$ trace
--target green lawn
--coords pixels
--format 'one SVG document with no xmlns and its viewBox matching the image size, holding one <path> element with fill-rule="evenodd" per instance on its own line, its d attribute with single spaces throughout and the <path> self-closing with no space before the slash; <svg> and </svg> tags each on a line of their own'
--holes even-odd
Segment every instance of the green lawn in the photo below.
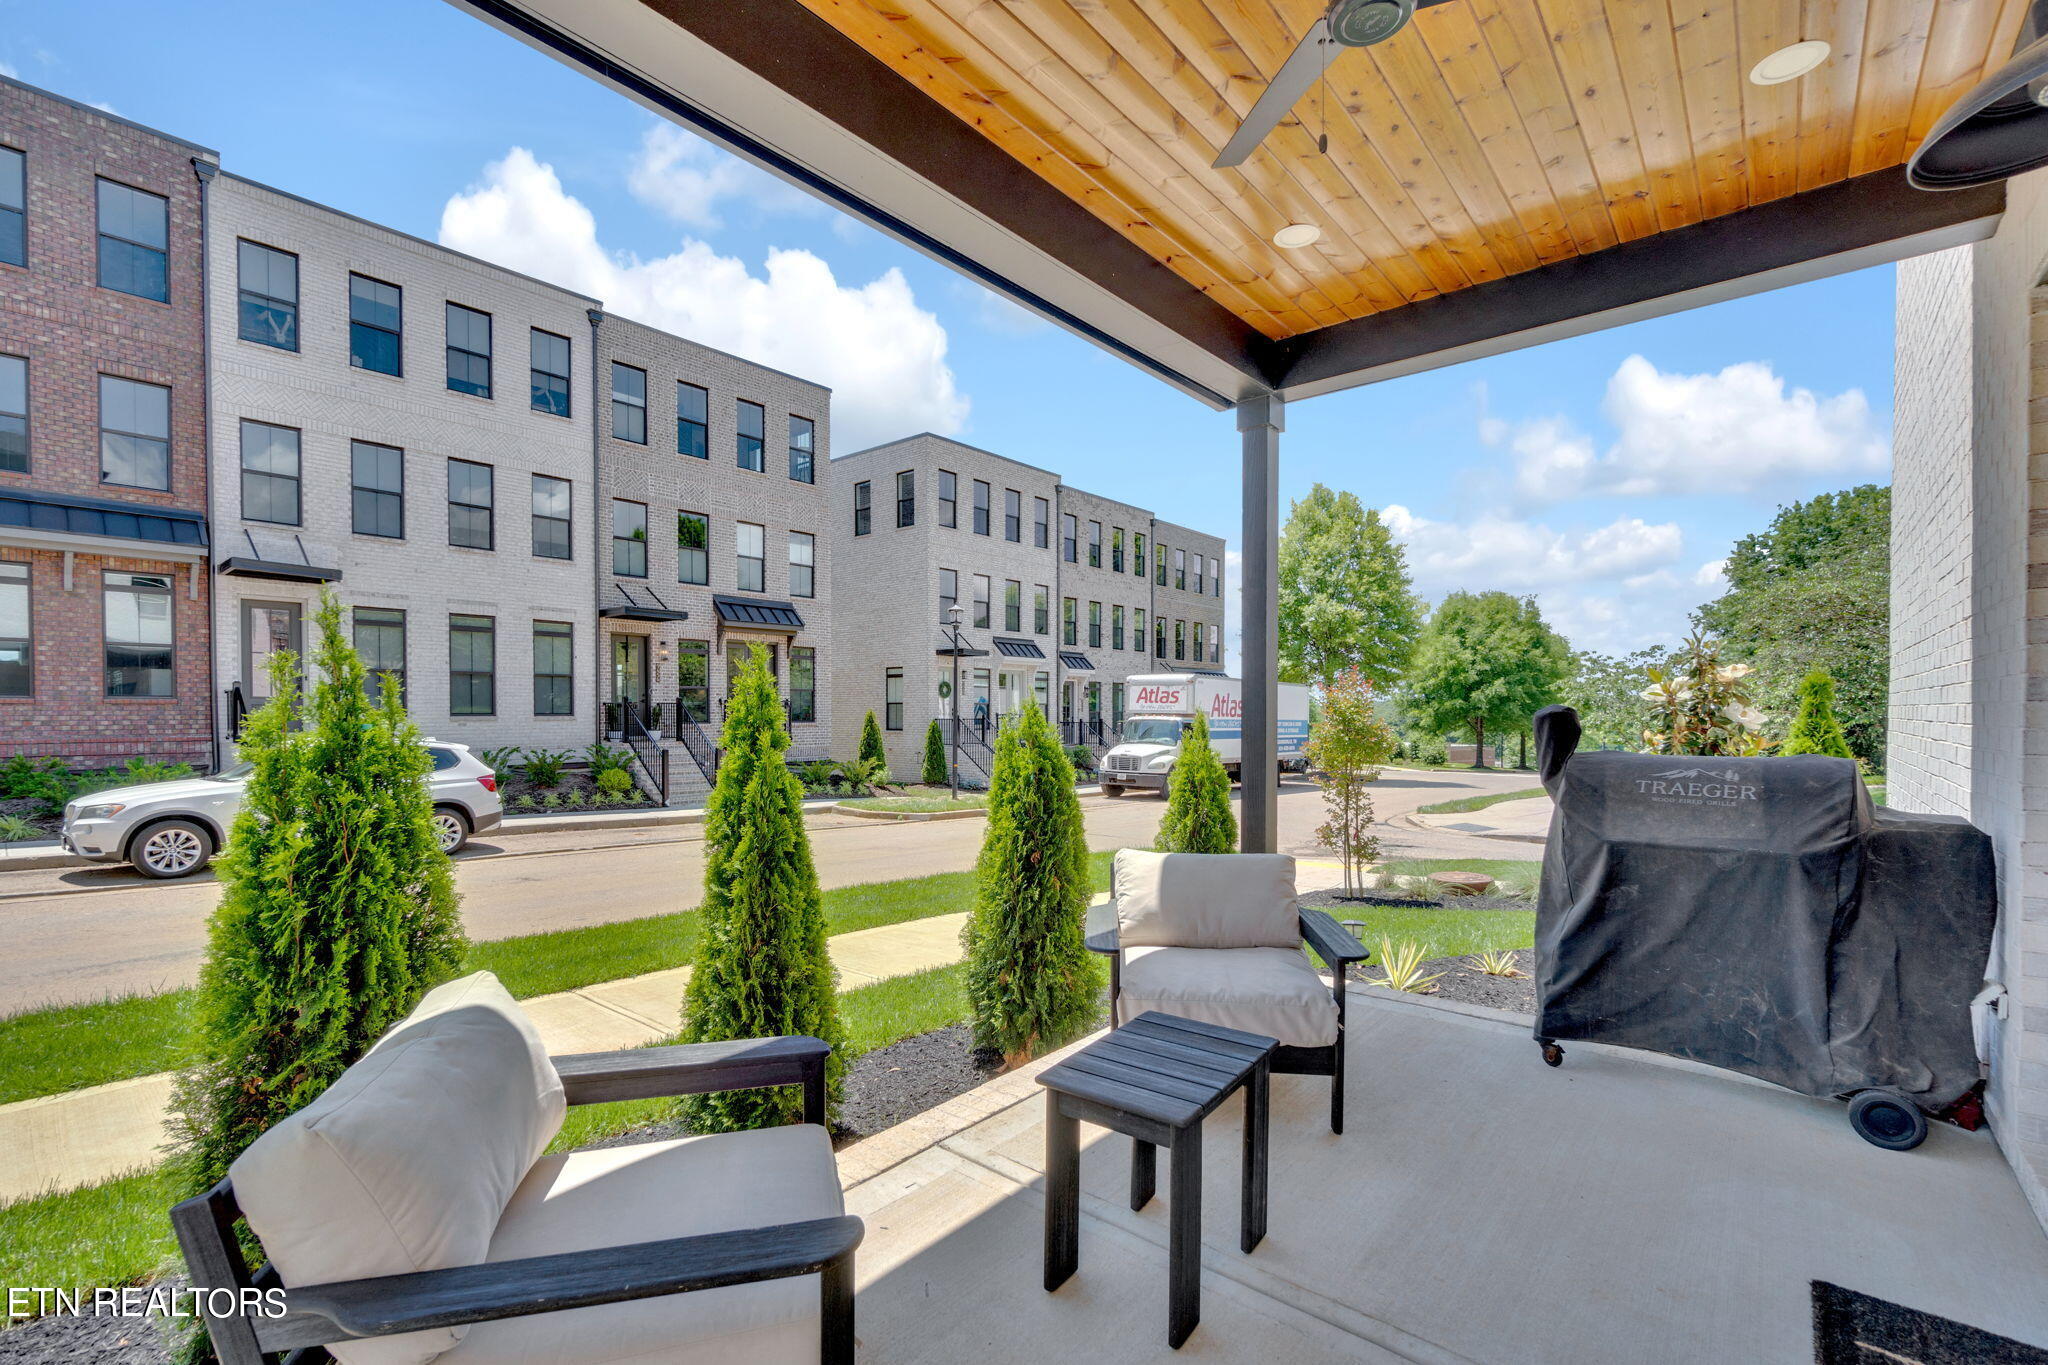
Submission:
<svg viewBox="0 0 2048 1365">
<path fill-rule="evenodd" d="M 838 803 L 851 808 L 908 813 L 922 813 L 986 809 L 987 793 L 970 793 L 954 799 L 947 787 L 912 787 L 894 795 L 849 799 Z"/>
<path fill-rule="evenodd" d="M 180 991 L 32 1011 L 0 1019 L 0 1104 L 173 1069 L 188 1063 L 193 990 Z M 683 965 L 693 959 L 699 923 L 691 911 L 474 944 L 464 970 L 493 970 L 515 997 L 523 998 Z M 822 895 L 828 934 L 838 934 L 969 909 L 973 893 L 973 872 L 955 872 L 835 889 Z M 1112 852 L 1090 854 L 1094 891 L 1107 890 Z"/>
<path fill-rule="evenodd" d="M 1476 952 L 1533 947 L 1534 912 L 1514 910 L 1469 910 L 1423 907 L 1350 906 L 1329 908 L 1339 919 L 1364 921 L 1364 928 L 1354 930 L 1378 961 L 1378 942 L 1383 935 L 1397 946 L 1411 939 L 1422 946 L 1425 959 L 1467 955 Z M 1368 964 L 1360 974 L 1367 981 L 1380 975 L 1376 965 Z"/>
<path fill-rule="evenodd" d="M 1458 813 L 1476 811 L 1503 802 L 1542 796 L 1546 794 L 1542 787 L 1479 795 L 1425 805 L 1418 808 L 1418 813 Z"/>
<path fill-rule="evenodd" d="M 1535 898 L 1541 867 L 1540 862 L 1528 860 L 1486 859 L 1396 859 L 1379 863 L 1381 870 L 1399 875 L 1418 876 L 1440 871 L 1463 871 L 1483 873 L 1494 877 L 1497 884 L 1493 894 L 1529 898 Z"/>
</svg>

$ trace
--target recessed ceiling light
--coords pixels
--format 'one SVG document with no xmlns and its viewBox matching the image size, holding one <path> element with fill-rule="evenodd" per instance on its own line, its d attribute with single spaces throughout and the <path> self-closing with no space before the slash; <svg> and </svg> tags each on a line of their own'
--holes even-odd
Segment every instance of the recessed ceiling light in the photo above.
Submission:
<svg viewBox="0 0 2048 1365">
<path fill-rule="evenodd" d="M 1830 44 L 1820 40 L 1805 40 L 1790 45 L 1768 54 L 1755 64 L 1747 76 L 1750 82 L 1762 87 L 1788 82 L 1808 74 L 1826 61 L 1831 51 Z"/>
<path fill-rule="evenodd" d="M 1322 230 L 1318 225 L 1311 223 L 1291 223 L 1278 230 L 1273 236 L 1272 240 L 1276 246 L 1286 249 L 1295 249 L 1311 246 L 1321 238 Z"/>
</svg>

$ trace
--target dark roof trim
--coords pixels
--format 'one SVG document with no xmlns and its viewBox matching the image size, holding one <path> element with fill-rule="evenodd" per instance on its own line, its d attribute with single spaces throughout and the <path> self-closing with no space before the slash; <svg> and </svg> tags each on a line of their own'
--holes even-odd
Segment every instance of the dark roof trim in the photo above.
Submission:
<svg viewBox="0 0 2048 1365">
<path fill-rule="evenodd" d="M 622 620 L 650 622 L 676 622 L 690 619 L 687 611 L 642 606 L 637 603 L 624 606 L 601 607 L 597 613 L 600 618 Z"/>
<path fill-rule="evenodd" d="M 0 488 L 0 528 L 10 527 L 55 534 L 149 542 L 201 549 L 209 543 L 204 515 L 198 512 L 16 488 Z"/>
<path fill-rule="evenodd" d="M 1094 671 L 1094 666 L 1088 657 L 1082 654 L 1070 652 L 1060 652 L 1059 659 L 1061 664 L 1064 669 L 1071 671 Z"/>
<path fill-rule="evenodd" d="M 719 617 L 726 623 L 770 630 L 796 632 L 804 628 L 803 619 L 791 603 L 714 594 L 713 603 Z"/>
<path fill-rule="evenodd" d="M 993 643 L 1000 654 L 1009 657 L 1042 659 L 1046 657 L 1040 647 L 1032 640 L 1012 637 L 994 637 Z"/>
<path fill-rule="evenodd" d="M 268 560 L 250 556 L 234 556 L 221 560 L 217 567 L 218 572 L 226 575 L 253 577 L 286 581 L 311 582 L 333 582 L 342 579 L 341 569 L 313 565 L 309 563 Z"/>
</svg>

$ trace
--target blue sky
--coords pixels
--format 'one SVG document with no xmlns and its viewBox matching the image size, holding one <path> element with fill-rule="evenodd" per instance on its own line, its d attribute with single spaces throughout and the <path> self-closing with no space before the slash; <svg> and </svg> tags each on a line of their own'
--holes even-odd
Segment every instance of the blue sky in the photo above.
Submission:
<svg viewBox="0 0 2048 1365">
<path fill-rule="evenodd" d="M 1230 420 L 655 120 L 649 113 L 437 0 L 121 2 L 0 0 L 0 70 L 218 149 L 229 170 L 598 294 L 619 311 L 835 385 L 835 450 L 928 428 L 1061 472 L 1087 487 L 1237 540 L 1237 442 Z M 1389 510 L 1427 597 L 1459 587 L 1533 592 L 1574 644 L 1616 652 L 1677 638 L 1689 607 L 1715 594 L 1713 564 L 1782 502 L 1887 476 L 1891 416 L 1892 272 L 1886 267 L 1314 400 L 1289 410 L 1282 492 L 1292 499 L 1320 480 Z"/>
</svg>

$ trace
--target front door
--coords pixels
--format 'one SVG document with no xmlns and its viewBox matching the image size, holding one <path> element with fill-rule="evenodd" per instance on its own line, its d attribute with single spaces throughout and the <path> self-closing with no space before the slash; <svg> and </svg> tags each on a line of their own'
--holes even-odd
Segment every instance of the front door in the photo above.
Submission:
<svg viewBox="0 0 2048 1365">
<path fill-rule="evenodd" d="M 273 656 L 288 650 L 300 659 L 303 675 L 303 607 L 296 603 L 252 601 L 243 602 L 244 674 L 245 693 L 252 709 L 270 700 L 275 693 L 270 667 Z"/>
<path fill-rule="evenodd" d="M 621 718 L 628 710 L 637 711 L 643 706 L 648 694 L 648 657 L 646 636 L 619 633 L 613 636 L 612 673 L 612 699 L 621 704 Z"/>
</svg>

